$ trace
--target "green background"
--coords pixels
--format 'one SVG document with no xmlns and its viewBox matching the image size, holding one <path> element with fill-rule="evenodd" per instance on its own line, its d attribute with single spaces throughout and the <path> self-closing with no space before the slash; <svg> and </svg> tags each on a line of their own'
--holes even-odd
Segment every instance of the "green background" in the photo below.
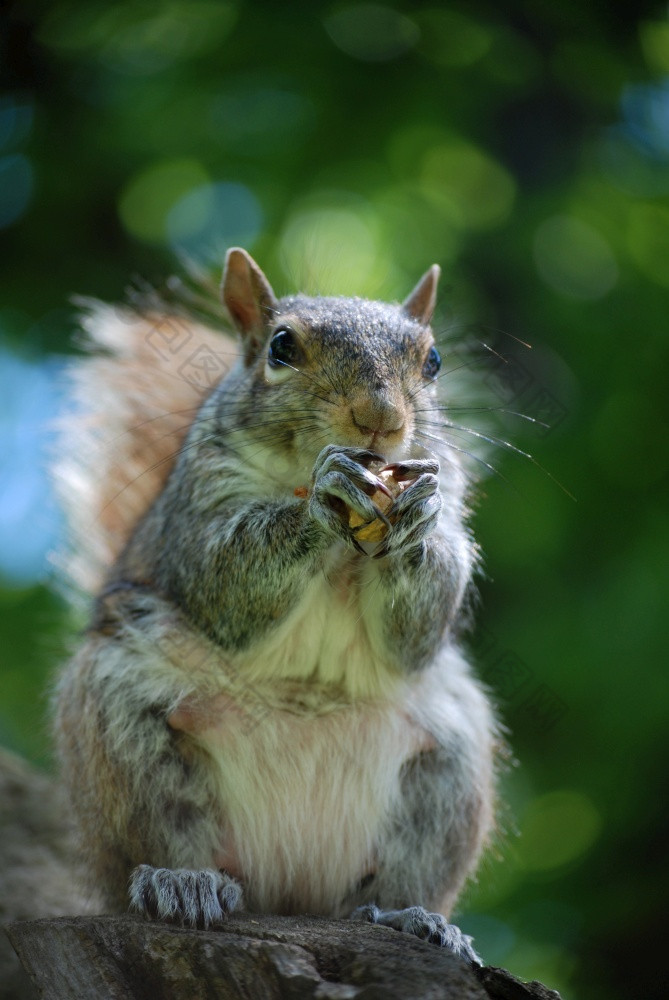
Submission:
<svg viewBox="0 0 669 1000">
<path fill-rule="evenodd" d="M 466 427 L 488 430 L 534 456 L 534 461 L 494 446 L 484 459 L 497 470 L 481 482 L 474 526 L 486 556 L 474 649 L 482 675 L 497 692 L 516 762 L 503 779 L 506 806 L 499 841 L 457 914 L 487 960 L 561 990 L 565 998 L 661 997 L 659 966 L 667 889 L 666 716 L 667 517 L 667 292 L 669 288 L 669 25 L 661 4 L 547 3 L 342 4 L 130 0 L 15 4 L 3 26 L 0 106 L 1 354 L 2 516 L 0 741 L 48 767 L 44 691 L 73 634 L 68 612 L 49 584 L 44 553 L 60 532 L 40 467 L 46 439 L 39 428 L 58 406 L 57 375 L 73 334 L 72 292 L 118 301 L 133 274 L 160 282 L 183 249 L 220 267 L 226 246 L 241 242 L 256 256 L 279 294 L 297 289 L 400 299 L 434 260 L 444 269 L 437 329 L 472 375 L 471 405 L 493 407 L 459 414 Z M 476 445 L 472 436 L 457 431 L 458 446 Z M 501 409 L 536 417 L 535 424 Z"/>
</svg>

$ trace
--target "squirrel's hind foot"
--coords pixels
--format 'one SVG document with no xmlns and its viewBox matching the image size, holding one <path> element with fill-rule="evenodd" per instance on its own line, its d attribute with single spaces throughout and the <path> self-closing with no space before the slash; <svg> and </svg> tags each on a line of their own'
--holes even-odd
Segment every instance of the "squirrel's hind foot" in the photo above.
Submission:
<svg viewBox="0 0 669 1000">
<path fill-rule="evenodd" d="M 398 910 L 383 910 L 373 904 L 367 904 L 357 908 L 351 915 L 351 919 L 370 922 L 391 927 L 399 931 L 412 934 L 422 939 L 446 948 L 466 961 L 478 965 L 483 965 L 482 961 L 472 946 L 472 938 L 462 933 L 456 925 L 450 924 L 441 914 L 429 912 L 420 906 L 416 906 Z"/>
<path fill-rule="evenodd" d="M 140 865 L 131 873 L 129 885 L 130 905 L 131 909 L 151 919 L 174 923 L 189 927 L 205 929 L 224 921 L 227 914 L 233 911 L 239 904 L 243 892 L 239 883 L 224 872 L 208 869 L 196 870 L 157 868 L 147 865 Z"/>
</svg>

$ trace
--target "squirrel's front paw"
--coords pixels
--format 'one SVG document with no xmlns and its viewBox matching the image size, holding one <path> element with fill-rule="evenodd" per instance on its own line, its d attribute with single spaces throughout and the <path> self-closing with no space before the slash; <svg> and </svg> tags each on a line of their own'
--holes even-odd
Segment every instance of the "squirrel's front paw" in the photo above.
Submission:
<svg viewBox="0 0 669 1000">
<path fill-rule="evenodd" d="M 372 463 L 383 463 L 383 457 L 373 452 L 354 448 L 329 445 L 321 451 L 314 467 L 312 487 L 309 498 L 309 512 L 311 517 L 331 534 L 348 541 L 358 547 L 349 523 L 351 511 L 357 512 L 362 522 L 370 522 L 380 517 L 386 522 L 385 517 L 371 501 L 370 496 L 379 490 L 389 491 L 367 467 Z"/>
<path fill-rule="evenodd" d="M 209 869 L 196 870 L 157 868 L 147 865 L 140 865 L 131 873 L 129 889 L 131 909 L 150 918 L 204 929 L 222 922 L 227 914 L 236 908 L 241 898 L 242 890 L 238 882 L 223 872 Z"/>
<path fill-rule="evenodd" d="M 399 910 L 383 910 L 373 904 L 367 904 L 357 908 L 351 915 L 351 919 L 370 922 L 390 927 L 402 932 L 411 934 L 449 950 L 466 961 L 478 965 L 484 964 L 474 949 L 471 937 L 462 933 L 456 925 L 450 924 L 442 914 L 429 912 L 419 905 Z"/>
<path fill-rule="evenodd" d="M 391 525 L 382 545 L 374 554 L 376 559 L 388 555 L 399 555 L 417 546 L 434 531 L 438 523 L 442 507 L 442 499 L 439 489 L 439 464 L 435 461 L 413 460 L 388 466 L 397 480 L 410 482 L 397 496 L 388 512 Z"/>
</svg>

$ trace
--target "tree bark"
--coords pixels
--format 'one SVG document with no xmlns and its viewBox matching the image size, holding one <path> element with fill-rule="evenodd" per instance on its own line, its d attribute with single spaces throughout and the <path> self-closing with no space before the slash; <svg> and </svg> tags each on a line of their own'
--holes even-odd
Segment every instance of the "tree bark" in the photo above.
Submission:
<svg viewBox="0 0 669 1000">
<path fill-rule="evenodd" d="M 310 998 L 321 1000 L 429 1000 L 531 1000 L 559 1000 L 559 995 L 537 984 L 523 984 L 501 969 L 476 970 L 443 949 L 387 928 L 332 919 L 233 914 L 220 930 L 203 932 L 151 923 L 135 917 L 101 917 L 63 918 L 16 922 L 7 931 L 42 1000 L 264 1000 Z"/>
<path fill-rule="evenodd" d="M 58 784 L 48 775 L 40 772 L 15 755 L 0 748 L 0 1000 L 36 1000 L 37 995 L 1 927 L 10 922 L 74 914 L 93 914 L 102 912 L 102 904 L 86 888 L 79 867 L 75 836 L 69 820 L 70 812 Z"/>
</svg>

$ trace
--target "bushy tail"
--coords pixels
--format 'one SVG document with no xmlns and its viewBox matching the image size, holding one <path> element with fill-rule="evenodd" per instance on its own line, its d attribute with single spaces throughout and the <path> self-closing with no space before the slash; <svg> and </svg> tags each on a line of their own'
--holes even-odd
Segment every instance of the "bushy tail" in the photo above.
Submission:
<svg viewBox="0 0 669 1000">
<path fill-rule="evenodd" d="M 68 520 L 69 536 L 66 550 L 54 559 L 76 587 L 92 594 L 99 588 L 106 572 L 124 546 L 133 529 L 158 494 L 171 469 L 184 438 L 202 401 L 236 361 L 238 349 L 233 339 L 181 314 L 147 313 L 86 301 L 83 321 L 88 355 L 73 361 L 68 374 L 71 409 L 60 422 L 54 472 L 58 494 Z"/>
</svg>

